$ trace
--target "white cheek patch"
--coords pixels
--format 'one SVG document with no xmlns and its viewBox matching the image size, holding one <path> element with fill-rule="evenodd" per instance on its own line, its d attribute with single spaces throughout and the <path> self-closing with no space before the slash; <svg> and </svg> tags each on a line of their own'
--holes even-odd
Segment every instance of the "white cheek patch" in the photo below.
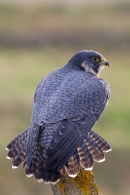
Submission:
<svg viewBox="0 0 130 195">
<path fill-rule="evenodd" d="M 100 73 L 104 68 L 105 67 L 101 65 L 98 70 L 98 75 L 97 73 L 98 77 Z"/>
<path fill-rule="evenodd" d="M 89 72 L 89 68 L 90 69 L 88 65 L 86 65 L 85 60 L 81 65 L 81 67 L 85 69 L 86 72 Z"/>
<path fill-rule="evenodd" d="M 105 67 L 104 66 L 100 66 L 99 68 L 99 72 L 101 72 Z"/>
<path fill-rule="evenodd" d="M 99 77 L 100 72 L 104 69 L 104 66 L 100 65 L 98 69 L 98 73 L 97 73 L 91 68 L 89 68 L 91 67 L 87 65 L 85 61 L 81 64 L 82 69 L 83 67 L 86 73 L 87 72 L 88 72 L 92 74 L 97 77 Z"/>
<path fill-rule="evenodd" d="M 81 67 L 83 67 L 85 71 L 90 73 L 97 77 L 98 76 L 94 71 L 93 69 L 88 66 L 85 62 L 85 60 L 81 65 Z"/>
</svg>

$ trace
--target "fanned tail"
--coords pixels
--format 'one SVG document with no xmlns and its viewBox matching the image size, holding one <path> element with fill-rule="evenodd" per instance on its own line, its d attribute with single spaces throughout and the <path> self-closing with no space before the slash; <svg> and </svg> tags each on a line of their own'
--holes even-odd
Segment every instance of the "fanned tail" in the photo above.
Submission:
<svg viewBox="0 0 130 195">
<path fill-rule="evenodd" d="M 45 166 L 46 153 L 46 149 L 39 144 L 40 142 L 40 137 L 37 141 L 36 146 L 35 144 L 34 156 L 32 160 L 31 165 L 32 166 L 28 167 L 27 168 L 26 163 L 25 161 L 24 166 L 26 166 L 25 172 L 26 172 L 26 176 L 29 177 L 33 176 L 34 175 L 38 182 L 42 182 L 43 181 L 47 184 L 54 184 L 58 182 L 61 177 L 63 173 L 63 168 L 59 173 L 57 170 L 49 169 Z"/>
<path fill-rule="evenodd" d="M 36 179 L 40 182 L 44 181 L 47 184 L 54 184 L 60 180 L 62 174 L 64 174 L 64 169 L 62 169 L 59 173 L 57 170 L 47 169 L 44 164 L 46 156 L 45 157 L 46 149 L 43 147 L 41 147 L 39 138 L 40 136 L 40 134 L 36 142 L 33 156 L 30 167 L 27 166 L 26 159 L 26 153 L 25 151 L 28 133 L 29 129 L 27 129 L 24 131 L 15 138 L 7 145 L 6 150 L 8 150 L 7 159 L 12 159 L 12 167 L 13 169 L 18 168 L 21 163 L 23 163 L 23 167 L 25 167 L 26 176 L 29 177 L 33 176 L 34 175 Z"/>
<path fill-rule="evenodd" d="M 8 159 L 12 159 L 12 168 L 18 168 L 18 167 L 23 161 L 23 167 L 25 167 L 25 171 L 28 178 L 34 175 L 36 179 L 40 182 L 44 181 L 47 184 L 54 184 L 58 182 L 62 176 L 62 175 L 67 174 L 71 177 L 75 177 L 79 174 L 80 165 L 83 169 L 88 170 L 92 170 L 93 166 L 93 161 L 100 162 L 104 161 L 105 159 L 104 153 L 111 151 L 111 149 L 108 143 L 100 136 L 92 130 L 90 130 L 71 157 L 61 170 L 59 171 L 56 170 L 45 166 L 46 156 L 46 148 L 42 146 L 41 147 L 40 135 L 41 137 L 40 133 L 36 142 L 30 167 L 27 166 L 26 159 L 26 155 L 25 151 L 28 133 L 29 129 L 27 129 L 20 134 L 7 145 L 8 154 L 7 157 Z"/>
<path fill-rule="evenodd" d="M 110 145 L 100 136 L 92 130 L 90 130 L 87 135 L 83 141 L 80 145 L 75 152 L 75 154 L 71 157 L 66 165 L 66 170 L 67 174 L 71 177 L 76 177 L 78 174 L 80 167 L 80 165 L 83 169 L 88 170 L 92 170 L 93 168 L 93 160 L 100 163 L 101 161 L 102 163 L 105 159 L 105 157 L 104 153 L 111 151 Z"/>
<path fill-rule="evenodd" d="M 23 162 L 24 162 L 25 158 L 26 158 L 25 151 L 26 142 L 29 129 L 27 129 L 20 134 L 7 145 L 6 150 L 8 150 L 9 151 L 7 157 L 7 159 L 12 159 L 12 168 L 18 168 L 19 165 Z"/>
</svg>

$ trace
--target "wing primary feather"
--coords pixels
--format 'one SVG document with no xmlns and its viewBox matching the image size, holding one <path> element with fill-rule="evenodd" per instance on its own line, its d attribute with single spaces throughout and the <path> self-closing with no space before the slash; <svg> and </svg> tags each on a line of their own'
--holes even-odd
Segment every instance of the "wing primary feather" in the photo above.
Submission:
<svg viewBox="0 0 130 195">
<path fill-rule="evenodd" d="M 28 167 L 32 166 L 31 165 L 31 162 L 34 154 L 34 150 L 35 146 L 39 131 L 39 125 L 37 124 L 33 121 L 29 130 L 29 133 L 27 138 L 26 151 L 26 159 Z"/>
<path fill-rule="evenodd" d="M 60 171 L 62 168 L 67 162 L 72 155 L 73 155 L 77 148 L 80 144 L 84 138 L 86 134 L 86 132 L 90 130 L 93 125 L 96 121 L 95 122 L 95 117 L 92 117 L 89 123 L 84 124 L 80 123 L 81 125 L 82 131 L 79 131 L 74 130 L 70 132 L 69 136 L 68 138 L 68 134 L 65 138 L 63 136 L 63 139 L 65 144 L 63 144 L 62 140 L 57 144 L 55 148 L 51 150 L 50 148 L 48 149 L 46 154 L 48 156 L 45 163 L 46 165 L 47 166 L 52 168 L 53 167 L 57 168 L 56 167 L 58 166 L 57 170 Z M 79 133 L 79 132 L 80 132 L 80 136 Z M 62 147 L 59 147 L 60 146 Z"/>
<path fill-rule="evenodd" d="M 49 148 L 46 153 L 46 154 L 48 157 L 46 160 L 45 164 L 46 162 L 46 166 L 47 165 L 51 164 L 56 158 L 57 161 L 57 157 L 59 161 L 59 159 L 65 151 L 67 147 L 68 148 L 71 144 L 73 139 L 74 142 L 75 132 L 71 132 L 68 140 L 67 141 L 66 143 L 65 141 L 61 144 L 57 146 L 59 146 L 57 151 L 57 149 L 51 149 Z"/>
</svg>

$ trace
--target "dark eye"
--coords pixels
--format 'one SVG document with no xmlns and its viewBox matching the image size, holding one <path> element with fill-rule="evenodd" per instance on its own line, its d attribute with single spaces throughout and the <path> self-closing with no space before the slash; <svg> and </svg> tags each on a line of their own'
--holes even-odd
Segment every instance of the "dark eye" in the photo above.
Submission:
<svg viewBox="0 0 130 195">
<path fill-rule="evenodd" d="M 93 57 L 92 60 L 98 62 L 99 60 L 99 58 L 97 57 Z"/>
</svg>

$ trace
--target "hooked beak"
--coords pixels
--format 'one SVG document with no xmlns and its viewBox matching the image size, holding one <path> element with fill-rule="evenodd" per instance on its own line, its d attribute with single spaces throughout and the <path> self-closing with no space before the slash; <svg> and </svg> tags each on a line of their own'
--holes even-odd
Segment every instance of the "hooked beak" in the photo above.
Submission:
<svg viewBox="0 0 130 195">
<path fill-rule="evenodd" d="M 102 61 L 100 63 L 101 66 L 108 66 L 109 68 L 109 64 L 108 60 L 107 60 L 104 58 L 102 58 Z"/>
</svg>

